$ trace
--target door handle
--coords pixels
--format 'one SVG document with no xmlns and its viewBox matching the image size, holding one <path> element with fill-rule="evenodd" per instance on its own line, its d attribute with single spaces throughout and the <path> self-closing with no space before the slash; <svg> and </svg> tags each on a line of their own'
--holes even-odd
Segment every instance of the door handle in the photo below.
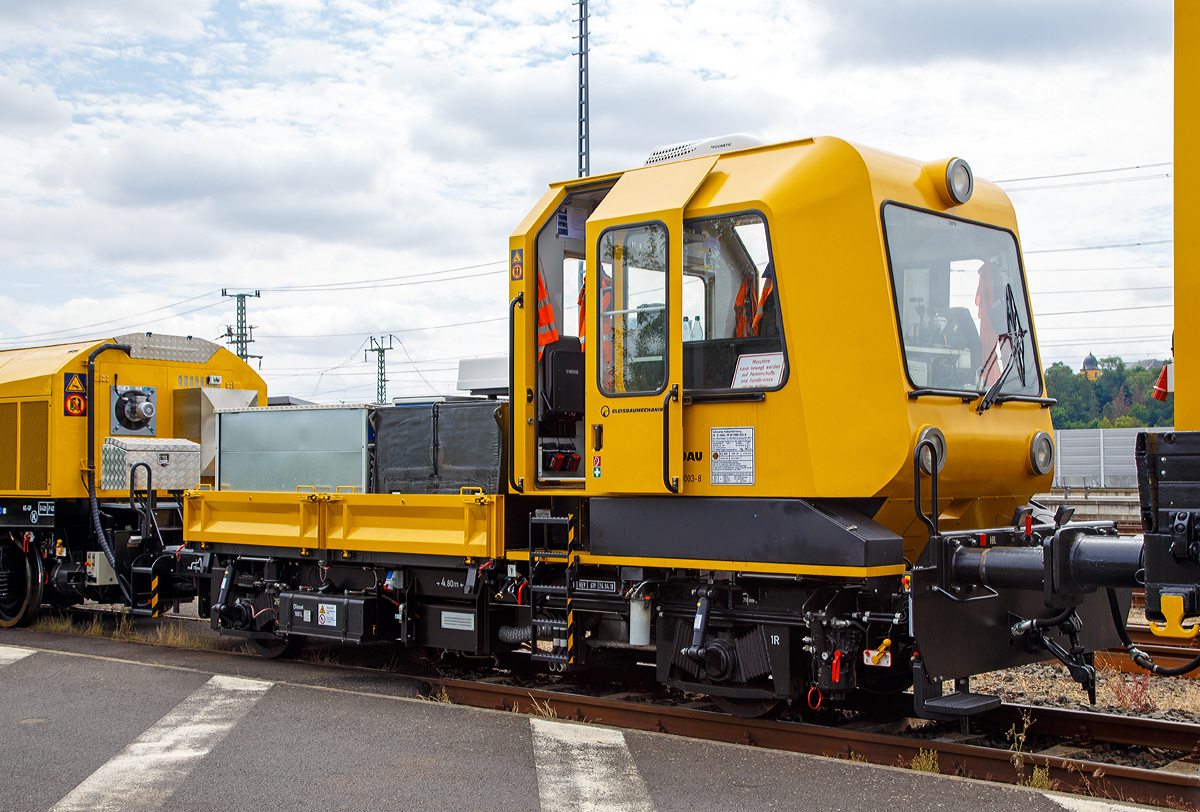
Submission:
<svg viewBox="0 0 1200 812">
<path fill-rule="evenodd" d="M 515 373 L 515 312 L 518 307 L 523 308 L 523 291 L 510 301 L 509 336 L 509 401 L 508 405 L 509 417 L 509 450 L 508 469 L 509 483 L 512 490 L 518 493 L 523 493 L 523 480 L 519 483 L 515 477 L 515 408 L 516 404 L 514 387 Z"/>
<path fill-rule="evenodd" d="M 673 401 L 679 401 L 679 384 L 673 384 L 671 388 L 664 396 L 663 407 L 663 481 L 666 488 L 672 493 L 679 494 L 679 477 L 669 477 L 670 447 L 670 417 L 669 404 Z"/>
</svg>

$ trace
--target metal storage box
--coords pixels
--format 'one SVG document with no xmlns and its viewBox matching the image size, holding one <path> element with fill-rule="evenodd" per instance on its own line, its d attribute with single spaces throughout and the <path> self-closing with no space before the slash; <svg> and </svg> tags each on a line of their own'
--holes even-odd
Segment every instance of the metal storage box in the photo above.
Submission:
<svg viewBox="0 0 1200 812">
<path fill-rule="evenodd" d="M 194 488 L 200 483 L 200 445 L 187 440 L 170 438 L 126 437 L 107 437 L 102 447 L 101 460 L 101 489 L 128 491 L 130 486 L 130 473 L 135 464 L 144 463 L 150 467 L 152 484 L 155 490 L 184 490 Z M 144 470 L 138 470 L 137 487 L 146 488 L 146 479 Z"/>
<path fill-rule="evenodd" d="M 283 406 L 217 411 L 217 480 L 219 490 L 271 492 L 293 492 L 302 487 L 312 487 L 319 491 L 333 491 L 339 487 L 353 488 L 356 493 L 366 493 L 368 484 L 368 406 Z"/>
</svg>

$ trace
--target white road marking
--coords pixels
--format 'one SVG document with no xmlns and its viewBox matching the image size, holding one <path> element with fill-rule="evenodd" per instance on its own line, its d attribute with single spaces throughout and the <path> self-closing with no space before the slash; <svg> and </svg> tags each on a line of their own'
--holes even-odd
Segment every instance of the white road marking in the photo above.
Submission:
<svg viewBox="0 0 1200 812">
<path fill-rule="evenodd" d="M 0 646 L 0 668 L 19 661 L 35 653 L 35 650 L 25 648 L 9 646 Z"/>
<path fill-rule="evenodd" d="M 541 809 L 556 812 L 655 812 L 647 788 L 629 752 L 624 735 L 620 730 L 566 723 L 535 717 L 530 720 L 532 730 Z"/>
<path fill-rule="evenodd" d="M 1044 794 L 1045 796 L 1060 806 L 1072 812 L 1142 812 L 1145 807 L 1136 807 L 1120 804 L 1111 803 L 1072 796 Z"/>
<path fill-rule="evenodd" d="M 273 683 L 217 675 L 188 697 L 126 748 L 94 772 L 54 806 L 51 812 L 97 812 L 156 809 L 171 795 L 204 757 L 263 696 Z"/>
</svg>

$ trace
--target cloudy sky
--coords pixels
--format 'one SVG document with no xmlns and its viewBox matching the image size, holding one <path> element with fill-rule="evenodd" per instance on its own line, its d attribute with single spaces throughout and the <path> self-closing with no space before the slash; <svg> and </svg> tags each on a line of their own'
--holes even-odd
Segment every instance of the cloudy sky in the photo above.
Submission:
<svg viewBox="0 0 1200 812">
<path fill-rule="evenodd" d="M 234 305 L 219 290 L 262 290 L 249 309 L 270 391 L 328 402 L 371 399 L 375 361 L 362 359 L 369 334 L 393 333 L 402 341 L 387 356 L 391 396 L 453 391 L 458 358 L 504 351 L 506 237 L 550 181 L 575 174 L 574 9 L 569 0 L 470 2 L 362 0 L 4 0 L 0 16 L 0 348 L 144 330 L 217 338 L 234 319 Z M 1044 365 L 1061 360 L 1078 368 L 1082 355 L 1168 358 L 1172 320 L 1172 5 L 1168 1 L 1022 0 L 987 5 L 950 0 L 765 1 L 592 0 L 592 173 L 640 165 L 653 145 L 745 131 L 769 141 L 828 134 L 920 159 L 962 155 L 980 177 L 1004 182 L 1018 211 Z"/>
</svg>

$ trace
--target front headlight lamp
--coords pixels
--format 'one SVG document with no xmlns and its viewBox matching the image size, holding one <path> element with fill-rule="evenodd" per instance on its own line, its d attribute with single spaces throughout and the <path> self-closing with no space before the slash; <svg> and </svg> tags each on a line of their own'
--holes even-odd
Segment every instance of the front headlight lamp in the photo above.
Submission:
<svg viewBox="0 0 1200 812">
<path fill-rule="evenodd" d="M 967 203 L 973 192 L 973 174 L 967 162 L 959 158 L 955 158 L 947 164 L 946 173 L 946 187 L 951 198 L 960 205 Z"/>
<path fill-rule="evenodd" d="M 1035 475 L 1046 475 L 1053 471 L 1055 454 L 1053 440 L 1049 434 L 1043 431 L 1038 431 L 1033 436 L 1030 442 L 1029 453 L 1029 459 L 1030 467 Z"/>
<path fill-rule="evenodd" d="M 917 440 L 918 445 L 925 440 L 930 440 L 936 448 L 937 454 L 937 470 L 940 474 L 946 462 L 946 440 L 943 433 L 935 427 L 926 427 L 920 433 Z M 933 472 L 932 455 L 927 445 L 920 450 L 919 462 L 922 473 L 929 475 Z"/>
</svg>

